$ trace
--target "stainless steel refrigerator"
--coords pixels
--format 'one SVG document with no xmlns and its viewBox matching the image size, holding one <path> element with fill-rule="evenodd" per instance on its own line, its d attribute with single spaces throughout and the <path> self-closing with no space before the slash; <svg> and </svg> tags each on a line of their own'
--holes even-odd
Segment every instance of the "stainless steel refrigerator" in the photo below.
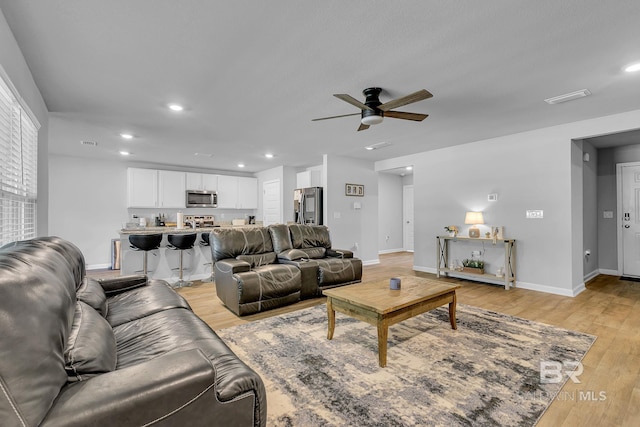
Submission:
<svg viewBox="0 0 640 427">
<path fill-rule="evenodd" d="M 323 221 L 322 215 L 323 207 L 322 203 L 323 196 L 322 191 L 322 187 L 310 187 L 294 190 L 294 221 L 299 224 L 322 225 Z"/>
</svg>

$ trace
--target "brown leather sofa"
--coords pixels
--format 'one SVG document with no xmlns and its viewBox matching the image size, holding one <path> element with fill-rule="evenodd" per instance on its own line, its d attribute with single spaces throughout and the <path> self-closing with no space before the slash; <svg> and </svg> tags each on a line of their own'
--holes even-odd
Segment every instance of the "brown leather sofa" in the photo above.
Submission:
<svg viewBox="0 0 640 427">
<path fill-rule="evenodd" d="M 210 238 L 217 294 L 226 307 L 239 316 L 251 314 L 295 303 L 301 299 L 322 296 L 322 289 L 358 282 L 362 276 L 362 263 L 349 251 L 332 250 L 328 229 L 323 226 L 293 225 L 274 225 L 276 226 L 229 229 L 222 228 L 211 231 Z"/>
<path fill-rule="evenodd" d="M 127 276 L 99 281 L 86 278 L 83 254 L 72 244 L 55 236 L 12 243 L 0 248 L 0 409 L 0 424 L 5 427 L 22 426 L 209 426 L 213 425 L 266 426 L 266 395 L 262 379 L 240 360 L 210 328 L 192 312 L 187 302 L 163 281 L 148 281 L 145 275 Z"/>
</svg>

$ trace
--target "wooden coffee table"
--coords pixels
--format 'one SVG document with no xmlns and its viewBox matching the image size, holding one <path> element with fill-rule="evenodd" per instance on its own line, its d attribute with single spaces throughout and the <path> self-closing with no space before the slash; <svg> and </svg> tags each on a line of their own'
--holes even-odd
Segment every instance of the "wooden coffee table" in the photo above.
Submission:
<svg viewBox="0 0 640 427">
<path fill-rule="evenodd" d="M 379 362 L 380 367 L 386 367 L 388 330 L 389 326 L 436 308 L 445 304 L 449 304 L 449 318 L 452 329 L 457 329 L 456 320 L 456 289 L 461 286 L 448 284 L 438 281 L 411 276 L 401 276 L 401 290 L 390 290 L 389 285 L 389 280 L 351 285 L 326 290 L 322 293 L 327 296 L 328 330 L 327 339 L 332 340 L 335 327 L 335 310 L 373 325 L 377 326 Z"/>
</svg>

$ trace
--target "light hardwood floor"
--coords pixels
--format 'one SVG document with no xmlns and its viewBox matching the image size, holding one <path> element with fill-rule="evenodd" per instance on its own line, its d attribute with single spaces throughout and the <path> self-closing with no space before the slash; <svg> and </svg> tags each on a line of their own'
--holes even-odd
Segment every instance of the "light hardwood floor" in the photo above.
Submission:
<svg viewBox="0 0 640 427">
<path fill-rule="evenodd" d="M 507 291 L 502 287 L 456 279 L 441 279 L 460 284 L 458 291 L 458 304 L 467 304 L 540 322 L 598 336 L 595 343 L 583 360 L 584 372 L 578 377 L 580 384 L 575 383 L 570 379 L 540 421 L 537 426 L 640 426 L 640 282 L 622 281 L 612 276 L 599 276 L 585 285 L 587 290 L 574 298 L 515 288 Z M 221 329 L 324 303 L 326 298 L 307 300 L 285 307 L 241 318 L 237 317 L 223 306 L 216 296 L 214 283 L 196 283 L 193 287 L 180 289 L 179 293 L 187 299 L 196 313 L 215 330 Z M 380 265 L 364 266 L 363 281 L 383 280 L 398 275 L 413 275 L 435 279 L 435 275 L 413 271 L 413 254 L 404 252 L 380 255 Z"/>
</svg>

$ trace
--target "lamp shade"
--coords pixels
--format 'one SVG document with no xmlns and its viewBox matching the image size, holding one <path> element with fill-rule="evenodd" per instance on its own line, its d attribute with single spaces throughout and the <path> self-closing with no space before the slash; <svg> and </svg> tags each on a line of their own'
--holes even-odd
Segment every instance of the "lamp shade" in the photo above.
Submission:
<svg viewBox="0 0 640 427">
<path fill-rule="evenodd" d="M 480 224 L 484 224 L 484 221 L 482 212 L 473 212 L 469 211 L 471 212 L 466 212 L 465 220 L 465 224 L 473 224 L 471 225 Z"/>
</svg>

